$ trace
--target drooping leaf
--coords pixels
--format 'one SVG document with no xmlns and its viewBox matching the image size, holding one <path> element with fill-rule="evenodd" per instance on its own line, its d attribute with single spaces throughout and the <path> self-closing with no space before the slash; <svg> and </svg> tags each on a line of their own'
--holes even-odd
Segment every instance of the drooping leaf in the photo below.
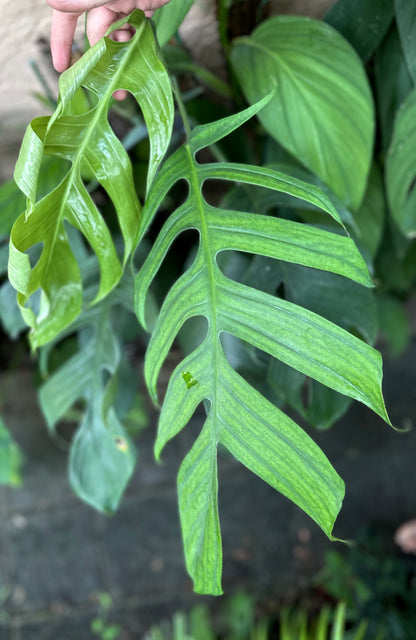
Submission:
<svg viewBox="0 0 416 640">
<path fill-rule="evenodd" d="M 122 327 L 123 309 L 120 305 L 120 289 L 115 289 L 110 296 L 92 308 L 83 312 L 74 324 L 61 334 L 59 338 L 64 339 L 67 333 L 77 331 L 79 349 L 48 377 L 40 389 L 39 395 L 40 403 L 50 431 L 55 432 L 57 424 L 65 417 L 70 409 L 82 403 L 80 423 L 71 445 L 70 456 L 70 481 L 75 491 L 82 499 L 103 512 L 115 511 L 134 468 L 136 455 L 134 446 L 125 432 L 116 403 L 116 388 L 122 365 L 123 334 Z"/>
<path fill-rule="evenodd" d="M 325 21 L 345 37 L 359 54 L 366 63 L 378 46 L 390 26 L 394 13 L 394 0 L 338 0 L 329 10 L 325 16 Z"/>
<path fill-rule="evenodd" d="M 329 25 L 311 19 L 289 16 L 278 16 L 265 21 L 248 37 L 235 39 L 231 52 L 231 62 L 248 101 L 253 103 L 270 92 L 270 87 L 275 87 L 274 97 L 260 113 L 259 118 L 269 133 L 309 169 L 319 176 L 342 201 L 353 209 L 357 208 L 363 196 L 370 166 L 374 128 L 373 104 L 367 77 L 359 57 L 349 44 Z"/>
<path fill-rule="evenodd" d="M 414 36 L 416 28 L 416 6 L 414 2 L 410 2 L 407 0 L 395 0 L 396 19 L 404 55 L 411 75 L 415 84 L 416 84 L 416 44 Z"/>
<path fill-rule="evenodd" d="M 409 95 L 402 107 L 397 112 L 392 141 L 386 159 L 386 181 L 388 200 L 393 217 L 402 232 L 409 236 L 414 236 L 416 232 L 416 126 L 416 87 Z"/>
<path fill-rule="evenodd" d="M 21 484 L 21 471 L 20 471 L 23 460 L 23 455 L 19 447 L 12 437 L 2 419 L 0 417 L 0 484 L 4 484 L 16 487 Z"/>
<path fill-rule="evenodd" d="M 145 306 L 148 290 L 173 241 L 183 230 L 198 229 L 199 245 L 195 258 L 167 294 L 154 327 L 145 360 L 145 377 L 150 392 L 155 400 L 158 374 L 175 337 L 187 319 L 203 316 L 208 320 L 198 346 L 180 363 L 171 376 L 161 413 L 155 450 L 158 458 L 166 442 L 184 427 L 200 403 L 209 406 L 207 419 L 198 439 L 184 461 L 178 479 L 179 502 L 187 565 L 198 592 L 217 594 L 221 592 L 221 546 L 217 507 L 216 449 L 220 442 L 251 470 L 302 507 L 329 536 L 342 501 L 343 484 L 323 454 L 304 432 L 236 373 L 225 358 L 220 336 L 230 334 L 246 341 L 345 394 L 360 399 L 388 420 L 380 391 L 381 372 L 379 355 L 365 343 L 321 317 L 297 305 L 231 280 L 219 268 L 218 253 L 231 250 L 257 254 L 335 272 L 368 286 L 370 282 L 364 262 L 350 238 L 295 222 L 246 212 L 226 210 L 209 204 L 201 193 L 206 180 L 236 181 L 283 192 L 320 207 L 340 223 L 339 217 L 327 196 L 315 186 L 271 169 L 224 162 L 201 164 L 196 159 L 197 151 L 216 142 L 239 126 L 268 102 L 268 98 L 240 113 L 194 129 L 186 142 L 162 166 L 150 191 L 143 213 L 141 236 L 145 233 L 166 195 L 176 182 L 185 179 L 189 190 L 186 200 L 165 222 L 136 280 L 136 312 L 142 324 L 146 325 Z"/>
<path fill-rule="evenodd" d="M 117 89 L 124 89 L 132 93 L 141 107 L 148 129 L 151 149 L 147 185 L 151 183 L 169 142 L 173 117 L 172 99 L 168 75 L 158 56 L 151 26 L 142 13 L 136 10 L 127 20 L 137 32 L 129 43 L 117 43 L 104 37 L 60 78 L 60 97 L 57 109 L 51 118 L 39 118 L 33 121 L 26 132 L 15 173 L 16 181 L 28 200 L 28 209 L 15 223 L 11 236 L 9 278 L 18 293 L 18 300 L 26 322 L 32 328 L 31 341 L 34 347 L 45 344 L 73 321 L 81 310 L 82 287 L 79 269 L 68 242 L 66 225 L 72 225 L 80 231 L 98 259 L 101 276 L 96 301 L 106 296 L 120 279 L 125 262 L 134 248 L 141 208 L 136 195 L 130 162 L 125 151 L 109 125 L 108 111 L 113 92 Z M 124 258 L 120 261 L 108 227 L 84 185 L 85 176 L 94 177 L 107 192 L 114 205 L 124 243 Z M 41 200 L 37 200 L 38 178 L 44 154 L 62 157 L 72 163 L 68 171 Z M 79 112 L 80 102 L 77 97 L 80 86 L 84 86 L 91 96 L 85 111 Z M 36 244 L 41 247 L 40 256 L 29 255 Z M 41 291 L 40 304 L 32 298 Z"/>
</svg>

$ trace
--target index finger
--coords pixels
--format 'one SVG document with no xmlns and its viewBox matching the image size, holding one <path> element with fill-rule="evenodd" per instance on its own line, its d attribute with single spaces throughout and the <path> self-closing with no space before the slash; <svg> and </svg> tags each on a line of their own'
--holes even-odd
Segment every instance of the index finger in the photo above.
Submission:
<svg viewBox="0 0 416 640">
<path fill-rule="evenodd" d="M 52 17 L 51 40 L 51 49 L 53 64 L 56 71 L 61 72 L 65 71 L 70 65 L 73 39 L 79 14 L 69 13 L 64 13 L 54 10 Z"/>
</svg>

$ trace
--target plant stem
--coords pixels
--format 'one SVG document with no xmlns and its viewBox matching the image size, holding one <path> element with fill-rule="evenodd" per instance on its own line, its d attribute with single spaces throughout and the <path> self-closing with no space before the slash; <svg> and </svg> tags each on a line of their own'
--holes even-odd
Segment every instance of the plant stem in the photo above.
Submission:
<svg viewBox="0 0 416 640">
<path fill-rule="evenodd" d="M 173 76 L 172 81 L 173 90 L 175 97 L 179 110 L 184 126 L 185 131 L 187 139 L 189 140 L 191 133 L 191 128 L 187 112 L 186 111 L 184 103 L 182 99 L 182 95 L 177 81 Z"/>
</svg>

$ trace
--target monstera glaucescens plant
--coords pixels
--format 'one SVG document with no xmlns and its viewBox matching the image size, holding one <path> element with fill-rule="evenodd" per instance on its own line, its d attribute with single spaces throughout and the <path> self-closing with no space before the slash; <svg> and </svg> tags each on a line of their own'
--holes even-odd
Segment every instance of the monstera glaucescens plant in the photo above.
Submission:
<svg viewBox="0 0 416 640">
<path fill-rule="evenodd" d="M 357 329 L 357 317 L 373 311 L 369 269 L 350 234 L 361 226 L 353 214 L 364 206 L 378 174 L 370 173 L 375 123 L 373 101 L 363 64 L 350 44 L 330 25 L 305 18 L 278 17 L 263 21 L 251 35 L 237 38 L 228 49 L 231 71 L 250 105 L 237 111 L 227 102 L 228 113 L 210 122 L 197 123 L 174 84 L 179 117 L 175 113 L 170 77 L 158 50 L 151 22 L 136 10 L 127 20 L 136 32 L 130 42 L 116 43 L 105 37 L 61 76 L 59 104 L 53 116 L 35 119 L 26 132 L 14 178 L 27 199 L 27 208 L 12 226 L 8 278 L 18 292 L 18 303 L 30 331 L 30 343 L 46 363 L 50 349 L 68 336 L 78 335 L 78 349 L 45 379 L 39 398 L 51 432 L 71 406 L 82 401 L 82 420 L 70 446 L 70 475 L 73 488 L 86 502 L 107 513 L 115 510 L 134 467 L 134 447 L 124 427 L 116 389 L 126 378 L 123 352 L 124 318 L 134 312 L 142 326 L 152 328 L 144 364 L 147 388 L 157 404 L 157 379 L 169 350 L 184 326 L 195 323 L 184 357 L 172 373 L 161 407 L 155 450 L 158 459 L 166 443 L 182 430 L 202 403 L 207 414 L 199 434 L 178 472 L 179 505 L 187 568 L 199 593 L 221 594 L 222 553 L 218 510 L 217 449 L 220 444 L 245 466 L 306 511 L 330 538 L 344 495 L 343 482 L 312 438 L 241 373 L 229 347 L 234 339 L 246 355 L 265 359 L 269 371 L 278 369 L 283 386 L 308 379 L 325 393 L 360 400 L 389 423 L 381 394 L 382 358 L 368 343 L 376 338 L 373 328 Z M 144 203 L 139 202 L 131 159 L 110 125 L 108 115 L 113 92 L 125 88 L 139 104 L 149 143 Z M 176 241 L 191 231 L 198 233 L 184 266 L 157 311 L 150 288 Z M 231 161 L 227 156 L 226 138 L 251 125 L 250 134 L 268 145 L 279 143 L 280 154 L 263 163 Z M 173 0 L 155 16 L 159 44 L 167 44 L 191 4 Z M 331 316 L 331 293 L 312 299 L 311 289 L 323 292 L 329 278 L 358 297 L 358 312 L 343 293 L 344 317 Z M 60 163 L 54 183 L 37 195 L 40 177 L 49 170 L 51 160 Z M 195 71 L 195 66 L 183 55 L 173 57 L 172 68 Z M 219 185 L 224 197 L 212 202 L 205 192 L 206 185 Z M 96 188 L 108 198 L 109 208 L 102 212 L 93 197 Z M 245 266 L 234 274 L 225 266 L 231 254 Z M 224 83 L 205 73 L 200 74 L 211 86 L 224 88 Z M 408 125 L 404 118 L 397 135 L 405 137 Z M 392 188 L 392 201 L 400 200 L 400 190 Z M 287 166 L 289 154 L 299 162 Z"/>
</svg>

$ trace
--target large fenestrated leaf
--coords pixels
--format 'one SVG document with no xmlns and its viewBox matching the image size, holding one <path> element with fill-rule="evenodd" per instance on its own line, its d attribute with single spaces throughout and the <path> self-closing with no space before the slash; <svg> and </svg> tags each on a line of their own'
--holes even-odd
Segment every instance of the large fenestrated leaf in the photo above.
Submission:
<svg viewBox="0 0 416 640">
<path fill-rule="evenodd" d="M 320 177 L 345 204 L 353 209 L 357 208 L 363 196 L 370 166 L 374 131 L 373 103 L 367 78 L 361 60 L 346 40 L 327 24 L 306 18 L 287 16 L 278 16 L 265 21 L 248 37 L 235 39 L 231 52 L 231 63 L 249 103 L 253 103 L 269 93 L 272 86 L 277 89 L 269 104 L 260 112 L 259 117 L 269 133 L 307 167 Z"/>
<path fill-rule="evenodd" d="M 150 185 L 169 142 L 173 118 L 173 109 L 169 78 L 158 55 L 152 28 L 142 12 L 135 11 L 127 20 L 137 31 L 130 42 L 120 44 L 104 37 L 60 78 L 60 97 L 57 109 L 52 118 L 35 118 L 26 132 L 14 177 L 28 200 L 28 209 L 15 223 L 11 235 L 9 277 L 18 294 L 18 300 L 27 324 L 32 328 L 31 339 L 33 347 L 45 344 L 73 321 L 80 311 L 82 302 L 82 285 L 78 267 L 67 238 L 66 225 L 72 225 L 81 231 L 97 258 L 100 266 L 100 284 L 95 300 L 103 299 L 119 280 L 126 260 L 134 248 L 140 218 L 141 208 L 135 190 L 131 167 L 127 154 L 108 123 L 108 111 L 113 92 L 117 89 L 124 89 L 132 93 L 141 107 L 148 130 L 150 142 L 150 160 L 147 181 Z M 124 242 L 124 257 L 120 261 L 108 227 L 84 185 L 85 176 L 95 178 L 107 192 L 113 203 Z M 44 198 L 36 200 L 38 176 L 44 154 L 61 156 L 71 163 L 65 177 L 57 182 Z M 84 101 L 85 108 L 80 111 L 77 96 L 81 85 L 89 92 L 89 98 Z M 32 255 L 35 244 L 42 248 L 40 255 Z"/>
<path fill-rule="evenodd" d="M 185 179 L 190 189 L 186 200 L 165 222 L 137 278 L 136 285 L 136 312 L 145 327 L 145 303 L 148 290 L 173 241 L 183 230 L 198 229 L 199 246 L 194 260 L 168 292 L 153 330 L 145 361 L 145 374 L 148 387 L 155 401 L 158 374 L 175 337 L 187 319 L 203 316 L 209 321 L 199 344 L 173 372 L 162 407 L 155 450 L 158 458 L 165 444 L 183 428 L 201 402 L 209 406 L 207 419 L 198 439 L 182 464 L 178 479 L 179 502 L 187 565 L 198 592 L 221 594 L 221 543 L 217 509 L 216 448 L 220 442 L 246 466 L 305 510 L 329 536 L 342 501 L 343 483 L 320 450 L 302 430 L 239 376 L 225 359 L 220 335 L 229 333 L 249 342 L 302 372 L 347 395 L 361 400 L 388 421 L 380 391 L 381 373 L 380 356 L 368 345 L 325 319 L 299 306 L 229 279 L 221 271 L 217 263 L 218 253 L 229 250 L 253 253 L 338 273 L 365 285 L 371 285 L 364 261 L 349 237 L 294 222 L 246 212 L 231 211 L 211 206 L 201 193 L 206 180 L 238 181 L 284 192 L 318 206 L 339 221 L 339 217 L 328 197 L 317 187 L 274 170 L 231 163 L 200 164 L 195 157 L 198 151 L 218 141 L 257 112 L 270 98 L 266 98 L 243 112 L 212 124 L 195 128 L 184 145 L 164 163 L 150 191 L 143 213 L 142 236 L 170 189 L 177 181 Z"/>
<path fill-rule="evenodd" d="M 416 104 L 416 88 L 409 95 L 405 102 L 397 113 L 391 144 L 386 159 L 386 181 L 388 198 L 392 215 L 403 233 L 413 237 L 416 232 Z"/>
</svg>

